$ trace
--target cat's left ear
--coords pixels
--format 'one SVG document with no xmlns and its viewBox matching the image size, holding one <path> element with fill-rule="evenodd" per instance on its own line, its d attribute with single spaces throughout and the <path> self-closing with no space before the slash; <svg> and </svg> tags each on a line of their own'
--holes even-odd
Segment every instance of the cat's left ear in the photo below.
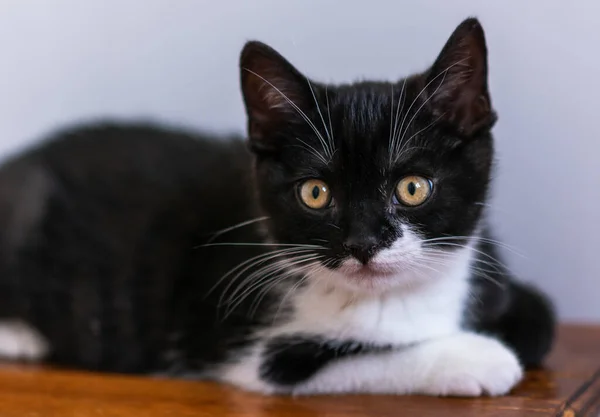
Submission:
<svg viewBox="0 0 600 417">
<path fill-rule="evenodd" d="M 314 104 L 307 78 L 302 75 L 299 71 L 282 56 L 269 46 L 257 41 L 250 41 L 244 47 L 240 56 L 241 86 L 248 119 L 248 131 L 251 147 L 256 150 L 266 151 L 275 150 L 279 144 L 278 130 L 295 123 L 304 123 L 302 116 L 305 112 L 309 111 Z"/>
<path fill-rule="evenodd" d="M 434 64 L 427 73 L 427 89 L 429 104 L 434 116 L 438 117 L 452 125 L 461 135 L 470 136 L 482 129 L 490 129 L 496 120 L 496 115 L 492 108 L 487 79 L 488 72 L 486 43 L 483 28 L 477 19 L 469 18 L 462 22 L 455 30 L 446 43 Z"/>
</svg>

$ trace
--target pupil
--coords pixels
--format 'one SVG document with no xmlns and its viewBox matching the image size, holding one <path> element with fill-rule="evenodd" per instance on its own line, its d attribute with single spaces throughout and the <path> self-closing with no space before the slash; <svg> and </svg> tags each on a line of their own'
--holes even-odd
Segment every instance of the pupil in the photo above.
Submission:
<svg viewBox="0 0 600 417">
<path fill-rule="evenodd" d="M 314 186 L 313 190 L 312 191 L 312 196 L 315 200 L 319 197 L 320 191 L 318 186 Z"/>
<path fill-rule="evenodd" d="M 410 182 L 408 185 L 407 189 L 410 195 L 414 196 L 416 192 L 417 187 L 416 186 L 414 182 Z"/>
</svg>

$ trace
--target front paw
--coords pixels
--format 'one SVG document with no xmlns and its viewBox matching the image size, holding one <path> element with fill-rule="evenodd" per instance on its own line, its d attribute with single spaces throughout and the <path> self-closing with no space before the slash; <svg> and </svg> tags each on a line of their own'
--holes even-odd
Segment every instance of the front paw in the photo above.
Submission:
<svg viewBox="0 0 600 417">
<path fill-rule="evenodd" d="M 435 343 L 442 343 L 436 349 L 440 349 L 429 367 L 428 376 L 420 390 L 423 394 L 442 396 L 462 396 L 473 397 L 485 394 L 495 396 L 507 394 L 521 379 L 523 375 L 523 371 L 515 354 L 497 340 L 492 338 L 476 334 L 464 333 Z"/>
</svg>

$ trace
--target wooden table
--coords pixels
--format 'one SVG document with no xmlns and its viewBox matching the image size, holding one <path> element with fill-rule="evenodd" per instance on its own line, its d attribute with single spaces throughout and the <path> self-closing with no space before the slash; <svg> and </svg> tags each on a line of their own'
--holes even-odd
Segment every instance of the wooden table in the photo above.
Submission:
<svg viewBox="0 0 600 417">
<path fill-rule="evenodd" d="M 559 329 L 559 340 L 548 362 L 548 370 L 530 372 L 524 381 L 509 397 L 490 399 L 444 399 L 424 397 L 364 396 L 295 398 L 265 397 L 244 393 L 231 388 L 209 383 L 162 380 L 61 371 L 25 366 L 6 365 L 0 368 L 0 417 L 67 417 L 102 416 L 152 417 L 157 416 L 204 416 L 208 417 L 231 416 L 349 417 L 456 416 L 464 417 L 509 416 L 554 416 L 562 405 L 600 366 L 600 326 L 564 325 Z M 588 397 L 592 391 L 600 392 L 600 380 L 583 395 Z M 559 415 L 571 417 L 580 415 L 568 410 Z M 575 408 L 581 408 L 581 404 L 575 404 Z"/>
</svg>

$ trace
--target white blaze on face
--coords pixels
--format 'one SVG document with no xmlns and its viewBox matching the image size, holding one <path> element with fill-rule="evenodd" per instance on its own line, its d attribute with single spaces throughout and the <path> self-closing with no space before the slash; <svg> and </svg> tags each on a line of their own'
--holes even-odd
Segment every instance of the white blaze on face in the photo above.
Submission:
<svg viewBox="0 0 600 417">
<path fill-rule="evenodd" d="M 381 292 L 398 287 L 414 287 L 430 281 L 456 275 L 467 276 L 472 249 L 468 246 L 452 251 L 436 249 L 423 245 L 423 239 L 408 226 L 402 225 L 403 234 L 390 247 L 379 251 L 366 266 L 353 257 L 346 258 L 337 269 L 331 271 L 330 278 L 333 285 L 360 292 Z"/>
</svg>

